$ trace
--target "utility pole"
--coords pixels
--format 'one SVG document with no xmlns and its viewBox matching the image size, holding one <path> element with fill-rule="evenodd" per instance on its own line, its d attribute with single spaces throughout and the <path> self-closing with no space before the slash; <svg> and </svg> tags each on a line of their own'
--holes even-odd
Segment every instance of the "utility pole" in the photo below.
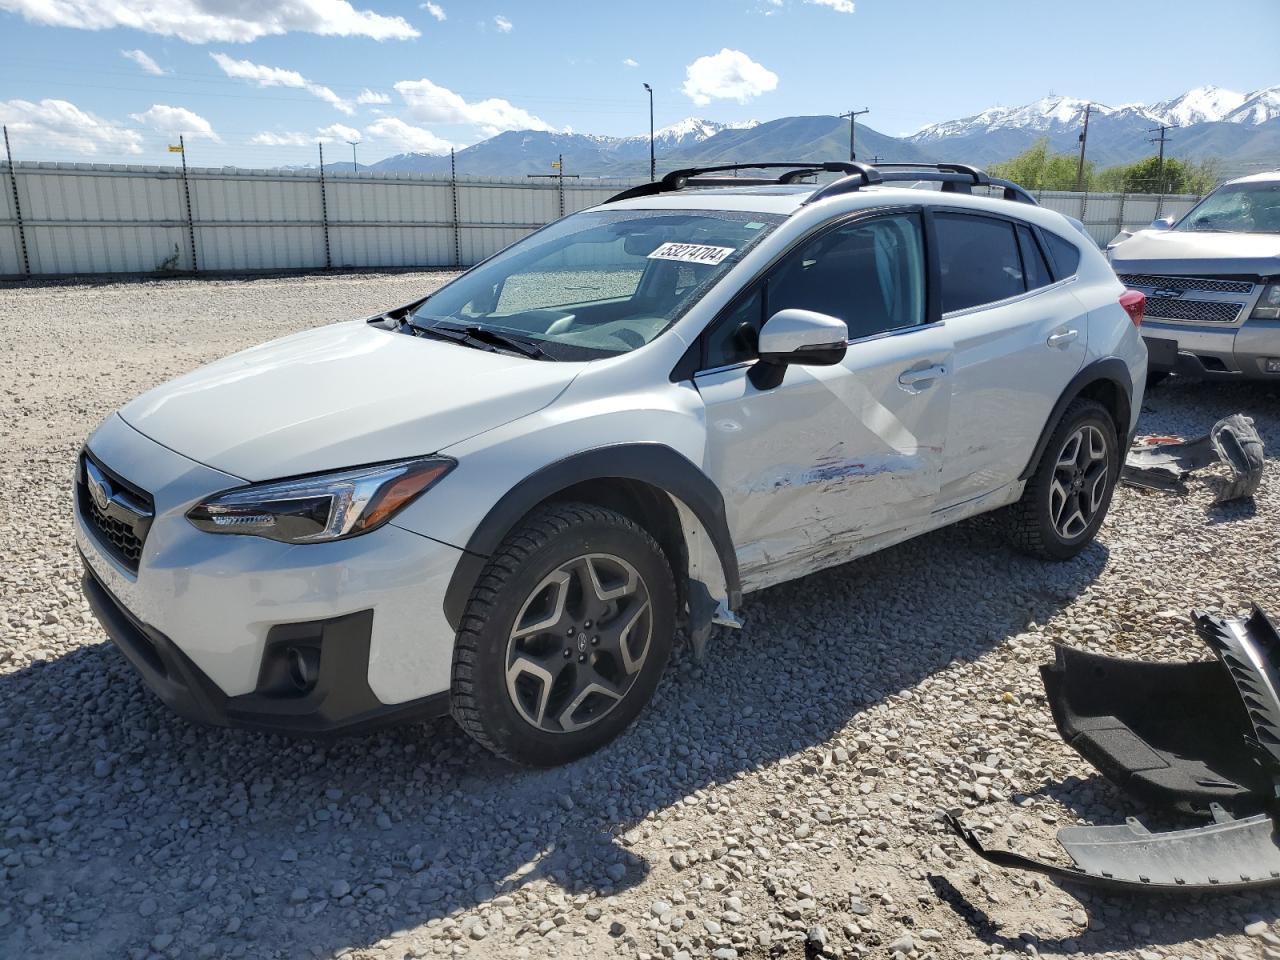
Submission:
<svg viewBox="0 0 1280 960">
<path fill-rule="evenodd" d="M 528 178 L 549 178 L 558 180 L 559 217 L 565 216 L 565 198 L 563 181 L 567 177 L 577 179 L 580 175 L 566 175 L 563 170 L 563 156 L 561 153 L 556 161 L 552 162 L 552 166 L 557 172 L 553 174 L 528 174 Z"/>
<path fill-rule="evenodd" d="M 850 119 L 850 161 L 856 160 L 856 117 L 870 112 L 869 108 L 865 108 L 861 110 L 851 110 L 847 113 L 841 114 L 838 116 Z"/>
<path fill-rule="evenodd" d="M 656 165 L 654 131 L 654 104 L 652 87 L 647 82 L 642 84 L 648 93 L 650 118 L 650 179 L 652 183 L 656 180 Z"/>
<path fill-rule="evenodd" d="M 358 171 L 356 148 L 362 141 L 358 140 L 351 141 L 344 141 L 352 146 L 353 160 L 353 174 L 357 173 Z"/>
<path fill-rule="evenodd" d="M 1164 175 L 1164 160 L 1165 144 L 1168 139 L 1167 130 L 1174 128 L 1170 125 L 1161 124 L 1157 127 L 1149 129 L 1148 133 L 1159 133 L 1158 137 L 1149 138 L 1148 142 L 1159 143 L 1157 177 L 1158 193 L 1163 194 L 1165 190 Z"/>
<path fill-rule="evenodd" d="M 1078 139 L 1080 143 L 1076 185 L 1077 192 L 1084 190 L 1084 169 L 1087 139 L 1089 121 L 1091 110 L 1091 103 L 1087 103 L 1085 109 L 1083 129 Z"/>
</svg>

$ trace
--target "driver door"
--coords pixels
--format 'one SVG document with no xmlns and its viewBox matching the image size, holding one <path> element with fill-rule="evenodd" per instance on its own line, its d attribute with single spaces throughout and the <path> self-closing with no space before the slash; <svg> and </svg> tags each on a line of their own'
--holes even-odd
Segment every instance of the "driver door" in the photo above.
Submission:
<svg viewBox="0 0 1280 960">
<path fill-rule="evenodd" d="M 745 292 L 703 335 L 702 368 L 693 379 L 706 407 L 708 446 L 704 467 L 722 491 L 745 589 L 756 589 L 844 561 L 926 524 L 937 498 L 950 401 L 951 342 L 942 322 L 929 322 L 922 221 L 918 211 L 903 211 L 853 219 L 809 238 Z M 844 319 L 851 338 L 844 362 L 830 367 L 789 366 L 781 385 L 760 391 L 748 379 L 757 334 L 768 315 L 793 306 Z"/>
</svg>

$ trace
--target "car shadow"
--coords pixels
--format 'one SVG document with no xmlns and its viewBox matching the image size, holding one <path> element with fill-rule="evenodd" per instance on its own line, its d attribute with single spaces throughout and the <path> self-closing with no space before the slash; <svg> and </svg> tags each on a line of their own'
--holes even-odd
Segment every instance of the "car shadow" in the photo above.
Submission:
<svg viewBox="0 0 1280 960">
<path fill-rule="evenodd" d="M 7 824 L 5 878 L 15 895 L 8 923 L 0 926 L 0 955 L 40 949 L 42 956 L 123 955 L 157 941 L 188 956 L 198 952 L 328 956 L 428 924 L 454 926 L 461 915 L 483 909 L 495 924 L 512 895 L 544 898 L 549 916 L 640 884 L 654 865 L 633 849 L 631 831 L 650 829 L 666 810 L 698 800 L 699 792 L 824 743 L 862 712 L 956 662 L 977 659 L 1034 622 L 1044 623 L 1096 579 L 1107 562 L 1107 548 L 1096 543 L 1066 565 L 1045 565 L 1012 553 L 1000 543 L 990 521 L 978 520 L 922 537 L 866 559 L 751 595 L 743 605 L 744 630 L 713 641 L 705 664 L 680 647 L 649 710 L 620 740 L 587 759 L 555 770 L 516 769 L 489 756 L 446 719 L 326 742 L 197 727 L 175 717 L 150 694 L 114 648 L 104 642 L 0 676 L 0 726 L 7 742 L 0 757 L 0 823 Z M 608 939 L 603 923 L 591 935 Z"/>
</svg>

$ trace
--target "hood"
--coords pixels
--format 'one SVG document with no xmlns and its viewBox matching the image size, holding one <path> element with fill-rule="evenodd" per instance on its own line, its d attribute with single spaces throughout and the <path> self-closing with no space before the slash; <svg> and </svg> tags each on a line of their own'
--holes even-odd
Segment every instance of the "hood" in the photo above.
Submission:
<svg viewBox="0 0 1280 960">
<path fill-rule="evenodd" d="M 401 334 L 356 321 L 314 329 L 236 354 L 164 384 L 124 406 L 119 415 L 146 436 L 194 460 L 249 481 L 260 481 L 432 453 L 547 406 L 566 387 L 583 365 L 532 360 Z"/>
<path fill-rule="evenodd" d="M 1142 230 L 1111 248 L 1111 263 L 1117 272 L 1165 274 L 1214 275 L 1238 274 L 1267 276 L 1280 275 L 1280 235 L 1262 234 Z"/>
</svg>

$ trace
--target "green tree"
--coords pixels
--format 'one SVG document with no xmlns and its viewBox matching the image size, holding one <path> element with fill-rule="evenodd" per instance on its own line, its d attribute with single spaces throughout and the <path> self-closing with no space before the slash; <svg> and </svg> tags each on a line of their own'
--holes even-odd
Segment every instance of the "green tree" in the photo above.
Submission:
<svg viewBox="0 0 1280 960">
<path fill-rule="evenodd" d="M 988 170 L 991 175 L 1010 180 L 1029 190 L 1076 190 L 1078 157 L 1071 153 L 1055 153 L 1050 150 L 1048 138 L 1041 138 L 1025 151 L 1010 160 L 992 165 Z M 1093 175 L 1094 165 L 1086 160 L 1084 172 L 1084 181 L 1087 187 Z"/>
<path fill-rule="evenodd" d="M 1221 163 L 1216 158 L 1192 162 L 1166 157 L 1162 166 L 1158 156 L 1153 156 L 1132 164 L 1111 167 L 1103 170 L 1094 178 L 1093 189 L 1104 191 L 1133 193 L 1206 194 L 1221 182 Z"/>
</svg>

